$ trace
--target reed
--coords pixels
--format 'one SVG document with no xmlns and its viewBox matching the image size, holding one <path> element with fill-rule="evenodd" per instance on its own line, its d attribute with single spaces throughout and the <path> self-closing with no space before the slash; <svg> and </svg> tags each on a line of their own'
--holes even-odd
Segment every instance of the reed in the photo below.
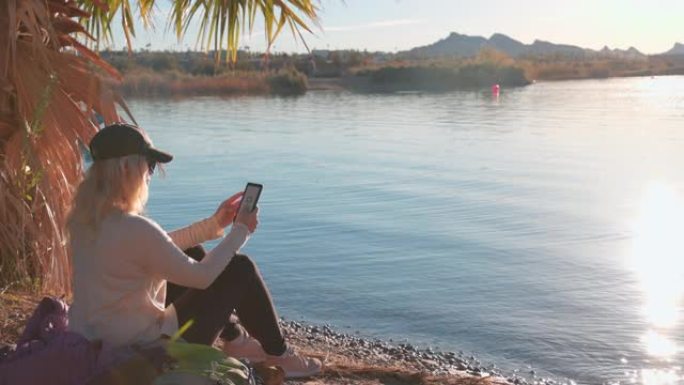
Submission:
<svg viewBox="0 0 684 385">
<path fill-rule="evenodd" d="M 250 74 L 207 76 L 201 75 L 197 76 L 179 73 L 174 71 L 165 73 L 145 72 L 136 72 L 127 74 L 121 87 L 123 93 L 129 96 L 140 97 L 172 97 L 198 95 L 235 95 L 258 94 L 267 94 L 270 89 L 266 75 Z"/>
<path fill-rule="evenodd" d="M 129 72 L 125 76 L 120 90 L 126 95 L 133 97 L 176 97 L 206 95 L 226 96 L 237 95 L 301 95 L 307 91 L 307 77 L 293 69 L 289 69 L 270 73 L 266 72 L 229 72 L 217 75 L 194 75 L 175 71 L 157 72 L 146 70 Z"/>
<path fill-rule="evenodd" d="M 272 93 L 280 95 L 300 95 L 305 93 L 308 88 L 308 80 L 306 76 L 293 68 L 281 70 L 273 74 L 268 76 L 268 82 Z"/>
</svg>

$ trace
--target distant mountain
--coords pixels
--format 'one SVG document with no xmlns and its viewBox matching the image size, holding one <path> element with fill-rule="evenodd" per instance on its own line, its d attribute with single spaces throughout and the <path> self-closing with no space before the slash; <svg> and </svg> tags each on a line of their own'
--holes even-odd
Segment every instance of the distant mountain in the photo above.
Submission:
<svg viewBox="0 0 684 385">
<path fill-rule="evenodd" d="M 489 39 L 479 36 L 471 36 L 453 32 L 447 37 L 432 44 L 414 48 L 401 54 L 413 57 L 471 57 L 476 55 L 484 48 L 491 48 L 502 52 L 512 57 L 518 57 L 526 55 L 540 56 L 547 55 L 560 55 L 573 57 L 600 56 L 627 58 L 641 58 L 646 56 L 632 46 L 627 50 L 611 49 L 607 47 L 599 51 L 587 49 L 572 45 L 558 44 L 540 40 L 535 40 L 530 46 L 501 33 L 495 33 Z M 684 45 L 679 48 L 684 52 Z"/>
<path fill-rule="evenodd" d="M 597 52 L 604 56 L 610 56 L 620 58 L 633 59 L 637 59 L 647 57 L 634 47 L 631 47 L 626 50 L 614 49 L 611 50 L 608 46 L 603 46 L 605 47 L 601 50 Z"/>
<path fill-rule="evenodd" d="M 529 45 L 526 54 L 537 55 L 546 55 L 557 54 L 569 56 L 582 56 L 586 53 L 585 49 L 573 45 L 555 44 L 550 42 L 539 40 L 535 40 L 533 44 Z"/>
<path fill-rule="evenodd" d="M 429 57 L 444 56 L 460 56 L 464 57 L 475 56 L 482 48 L 487 41 L 484 37 L 463 35 L 453 32 L 446 38 L 438 41 L 428 46 L 418 47 L 407 52 L 419 56 Z"/>
<path fill-rule="evenodd" d="M 662 54 L 665 55 L 684 55 L 684 44 L 680 43 L 675 43 L 675 44 L 672 49 Z"/>
<path fill-rule="evenodd" d="M 498 33 L 494 33 L 487 42 L 486 45 L 498 50 L 504 52 L 510 56 L 516 57 L 526 53 L 528 49 L 528 46 L 506 35 Z"/>
</svg>

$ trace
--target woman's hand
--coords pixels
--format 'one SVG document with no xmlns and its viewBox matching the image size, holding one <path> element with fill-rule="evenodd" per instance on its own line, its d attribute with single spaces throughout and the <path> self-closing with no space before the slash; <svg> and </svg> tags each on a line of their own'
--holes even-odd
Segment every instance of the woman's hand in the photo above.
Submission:
<svg viewBox="0 0 684 385">
<path fill-rule="evenodd" d="M 246 207 L 242 207 L 238 213 L 235 222 L 237 223 L 241 223 L 247 226 L 248 230 L 252 233 L 256 230 L 258 223 L 258 214 L 259 208 L 255 207 L 253 211 L 249 211 Z"/>
<path fill-rule="evenodd" d="M 233 221 L 236 217 L 237 212 L 242 198 L 243 192 L 238 192 L 220 204 L 215 213 L 214 212 L 214 216 L 222 229 L 233 223 Z"/>
</svg>

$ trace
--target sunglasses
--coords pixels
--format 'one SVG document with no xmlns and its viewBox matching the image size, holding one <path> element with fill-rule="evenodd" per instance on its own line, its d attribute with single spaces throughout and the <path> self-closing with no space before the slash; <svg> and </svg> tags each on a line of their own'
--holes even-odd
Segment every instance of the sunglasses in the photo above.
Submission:
<svg viewBox="0 0 684 385">
<path fill-rule="evenodd" d="M 154 173 L 157 163 L 156 161 L 151 159 L 147 159 L 148 167 L 148 171 L 150 176 L 154 174 Z"/>
</svg>

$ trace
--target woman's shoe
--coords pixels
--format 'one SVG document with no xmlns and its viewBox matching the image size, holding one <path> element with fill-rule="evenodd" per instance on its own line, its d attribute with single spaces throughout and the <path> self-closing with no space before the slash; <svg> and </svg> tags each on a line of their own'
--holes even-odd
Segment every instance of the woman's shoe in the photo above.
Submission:
<svg viewBox="0 0 684 385">
<path fill-rule="evenodd" d="M 230 341 L 224 340 L 222 351 L 229 356 L 236 358 L 241 358 L 246 359 L 253 363 L 265 361 L 267 356 L 258 340 L 252 337 L 244 330 L 241 335 L 233 340 Z"/>
<path fill-rule="evenodd" d="M 279 356 L 268 355 L 265 364 L 269 366 L 278 366 L 284 370 L 286 378 L 299 378 L 312 376 L 318 374 L 322 371 L 323 365 L 321 361 L 315 358 L 307 357 L 300 355 L 293 348 L 288 347 L 285 353 Z"/>
</svg>

